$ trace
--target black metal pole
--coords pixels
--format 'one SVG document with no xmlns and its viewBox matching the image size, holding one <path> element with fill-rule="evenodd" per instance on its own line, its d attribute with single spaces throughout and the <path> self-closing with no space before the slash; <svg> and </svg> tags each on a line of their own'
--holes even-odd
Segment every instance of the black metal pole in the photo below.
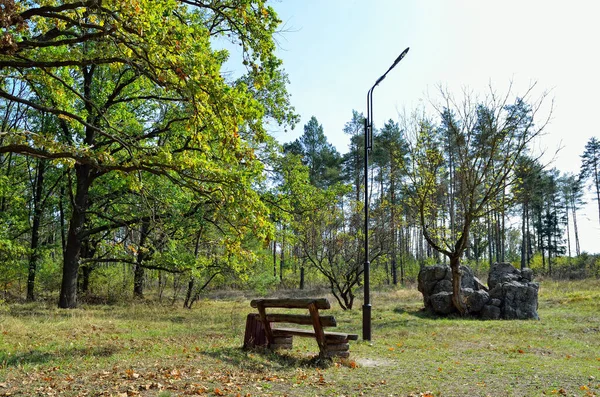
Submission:
<svg viewBox="0 0 600 397">
<path fill-rule="evenodd" d="M 368 166 L 369 144 L 369 139 L 371 126 L 370 111 L 370 100 L 372 89 L 367 93 L 367 116 L 365 120 L 364 155 L 364 235 L 364 254 L 365 256 L 363 272 L 364 276 L 364 303 L 362 308 L 363 312 L 363 340 L 371 341 L 371 314 L 370 291 L 370 272 L 369 249 L 368 233 L 369 229 L 369 201 L 368 178 Z"/>
<path fill-rule="evenodd" d="M 369 200 L 368 177 L 368 159 L 369 153 L 372 148 L 373 120 L 373 90 L 402 59 L 410 49 L 406 48 L 396 59 L 392 65 L 375 83 L 367 93 L 367 111 L 365 120 L 364 155 L 364 184 L 365 188 L 364 195 L 364 253 L 365 257 L 363 270 L 364 278 L 364 301 L 362 309 L 363 311 L 363 339 L 368 341 L 372 340 L 371 314 L 372 310 L 370 295 L 370 272 L 369 249 Z"/>
</svg>

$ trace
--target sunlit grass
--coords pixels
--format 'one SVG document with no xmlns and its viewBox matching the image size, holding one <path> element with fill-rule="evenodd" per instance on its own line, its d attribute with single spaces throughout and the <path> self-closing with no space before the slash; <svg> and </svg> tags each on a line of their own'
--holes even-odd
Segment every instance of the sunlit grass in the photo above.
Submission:
<svg viewBox="0 0 600 397">
<path fill-rule="evenodd" d="M 251 310 L 248 300 L 200 300 L 191 311 L 177 307 L 143 303 L 107 306 L 86 306 L 72 310 L 60 310 L 45 304 L 2 305 L 0 312 L 0 395 L 42 395 L 52 392 L 62 395 L 120 395 L 208 395 L 369 396 L 389 395 L 408 396 L 430 391 L 435 396 L 461 396 L 600 395 L 600 281 L 559 282 L 544 280 L 540 289 L 540 321 L 485 321 L 457 318 L 437 318 L 421 311 L 423 298 L 414 287 L 382 291 L 373 293 L 373 342 L 351 342 L 351 358 L 326 368 L 315 367 L 311 362 L 318 350 L 314 340 L 295 338 L 293 350 L 280 353 L 242 350 L 245 318 Z M 361 333 L 362 316 L 358 300 L 353 311 L 342 311 L 336 305 L 329 311 L 338 319 L 338 330 Z"/>
</svg>

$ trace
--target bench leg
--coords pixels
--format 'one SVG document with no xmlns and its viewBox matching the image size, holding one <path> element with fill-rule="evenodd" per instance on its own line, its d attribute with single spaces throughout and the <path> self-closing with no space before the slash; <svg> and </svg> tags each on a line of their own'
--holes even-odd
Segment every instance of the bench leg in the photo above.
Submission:
<svg viewBox="0 0 600 397">
<path fill-rule="evenodd" d="M 243 346 L 245 349 L 252 348 L 259 346 L 267 346 L 267 340 L 265 331 L 259 315 L 255 313 L 251 313 L 247 316 L 245 333 Z"/>
</svg>

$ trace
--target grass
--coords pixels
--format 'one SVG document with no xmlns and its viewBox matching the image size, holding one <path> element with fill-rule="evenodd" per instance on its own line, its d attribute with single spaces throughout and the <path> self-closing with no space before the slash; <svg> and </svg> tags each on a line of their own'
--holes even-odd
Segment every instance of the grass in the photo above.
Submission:
<svg viewBox="0 0 600 397">
<path fill-rule="evenodd" d="M 484 321 L 456 318 L 438 318 L 422 312 L 421 295 L 413 288 L 376 292 L 373 297 L 373 342 L 351 342 L 351 359 L 339 361 L 326 368 L 314 367 L 312 359 L 317 351 L 316 343 L 310 339 L 295 338 L 293 351 L 281 353 L 242 350 L 245 316 L 252 311 L 247 300 L 204 300 L 190 310 L 144 303 L 110 306 L 88 306 L 73 310 L 61 310 L 42 304 L 0 305 L 0 396 L 60 395 L 69 396 L 182 396 L 187 395 L 232 396 L 537 396 L 545 395 L 600 396 L 600 280 L 574 282 L 541 281 L 539 302 L 540 321 Z M 361 333 L 361 310 L 342 311 L 334 307 L 331 311 L 338 319 L 338 329 Z"/>
</svg>

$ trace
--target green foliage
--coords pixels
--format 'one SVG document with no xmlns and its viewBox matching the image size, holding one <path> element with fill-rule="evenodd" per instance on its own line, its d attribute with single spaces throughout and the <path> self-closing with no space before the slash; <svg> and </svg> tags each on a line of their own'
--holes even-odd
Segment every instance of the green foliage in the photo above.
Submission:
<svg viewBox="0 0 600 397">
<path fill-rule="evenodd" d="M 585 252 L 576 257 L 561 256 L 556 258 L 552 265 L 552 271 L 550 272 L 547 264 L 542 259 L 541 254 L 534 255 L 529 266 L 539 275 L 551 275 L 553 279 L 564 280 L 579 280 L 591 277 L 599 278 L 600 274 L 600 255 L 591 255 Z"/>
<path fill-rule="evenodd" d="M 48 297 L 48 295 L 53 296 L 55 292 L 59 290 L 62 276 L 62 267 L 59 259 L 60 255 L 57 251 L 59 249 L 47 248 L 42 251 L 38 265 L 36 277 L 36 289 L 37 295 L 44 298 Z"/>
<path fill-rule="evenodd" d="M 263 179 L 263 165 L 256 153 L 271 140 L 264 127 L 267 119 L 291 126 L 297 119 L 285 90 L 287 78 L 275 53 L 274 34 L 280 21 L 274 11 L 261 0 L 228 0 L 217 3 L 173 0 L 158 2 L 142 0 L 125 3 L 118 1 L 68 3 L 36 1 L 5 7 L 5 35 L 0 46 L 0 67 L 3 79 L 0 86 L 3 109 L 16 105 L 27 111 L 20 115 L 13 131 L 0 133 L 0 156 L 17 154 L 50 160 L 53 168 L 67 174 L 61 185 L 68 194 L 70 207 L 61 213 L 70 217 L 66 254 L 64 260 L 65 277 L 77 277 L 80 255 L 89 263 L 148 262 L 138 264 L 180 271 L 194 271 L 209 264 L 232 268 L 241 274 L 245 265 L 254 258 L 243 242 L 250 235 L 262 241 L 272 234 L 268 211 L 255 188 Z M 226 51 L 213 49 L 212 43 L 219 36 L 240 45 L 246 73 L 234 83 L 224 80 L 220 69 L 229 56 Z M 77 303 L 70 279 L 61 295 L 61 306 L 72 307 Z M 142 224 L 150 222 L 149 242 L 141 244 L 136 234 Z M 184 233 L 179 226 L 183 223 L 188 229 Z"/>
<path fill-rule="evenodd" d="M 252 275 L 248 281 L 248 287 L 254 292 L 261 296 L 266 296 L 275 290 L 279 284 L 279 278 L 273 275 L 272 269 L 268 269 L 264 271 L 255 271 Z"/>
<path fill-rule="evenodd" d="M 284 145 L 284 152 L 296 154 L 301 156 L 303 164 L 308 167 L 309 177 L 310 183 L 317 187 L 324 188 L 330 187 L 340 180 L 340 171 L 341 157 L 333 145 L 327 141 L 322 125 L 318 123 L 317 119 L 313 116 L 304 127 L 304 133 L 300 138 L 289 144 Z"/>
</svg>

